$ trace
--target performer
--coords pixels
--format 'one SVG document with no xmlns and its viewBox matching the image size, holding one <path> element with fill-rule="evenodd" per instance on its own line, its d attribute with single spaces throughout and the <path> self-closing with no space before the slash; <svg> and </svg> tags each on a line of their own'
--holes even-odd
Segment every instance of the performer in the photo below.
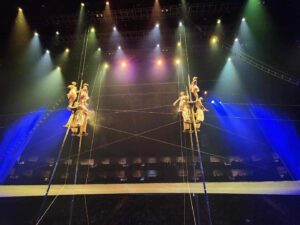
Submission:
<svg viewBox="0 0 300 225">
<path fill-rule="evenodd" d="M 197 77 L 193 77 L 192 81 L 190 85 L 190 91 L 193 95 L 195 99 L 195 101 L 197 101 L 199 97 L 198 93 L 200 90 L 197 84 L 197 79 L 198 79 Z"/>
<path fill-rule="evenodd" d="M 72 113 L 65 127 L 70 128 L 74 136 L 75 135 L 82 136 L 80 135 L 86 136 L 87 134 L 86 130 L 87 126 L 88 116 L 89 113 L 88 104 L 89 97 L 88 92 L 88 84 L 85 83 L 82 88 L 78 91 L 77 92 L 76 82 L 72 82 L 72 84 L 68 86 L 70 90 L 67 96 L 69 100 L 69 104 L 67 108 L 72 109 Z M 79 95 L 76 94 L 79 93 Z"/>
<path fill-rule="evenodd" d="M 179 105 L 178 112 L 183 119 L 183 132 L 189 132 L 191 128 L 192 120 L 192 116 L 190 107 L 188 103 L 189 99 L 188 95 L 184 94 L 186 93 L 182 91 L 181 93 L 180 91 L 179 97 L 173 104 L 173 106 L 177 106 L 176 105 L 179 101 Z"/>
<path fill-rule="evenodd" d="M 79 129 L 79 135 L 87 136 L 87 132 L 86 132 L 88 117 L 89 113 L 88 104 L 89 97 L 88 92 L 88 86 L 90 86 L 86 83 L 85 83 L 80 91 L 80 97 L 79 101 L 78 110 L 76 113 L 76 118 Z"/>
<path fill-rule="evenodd" d="M 198 98 L 198 99 L 195 104 L 196 108 L 195 117 L 195 129 L 198 131 L 200 131 L 201 124 L 204 122 L 204 112 L 207 111 L 208 111 L 204 106 L 202 103 L 203 98 L 202 97 Z"/>
<path fill-rule="evenodd" d="M 68 108 L 71 109 L 74 105 L 75 102 L 77 98 L 77 84 L 76 82 L 72 82 L 68 87 L 69 91 L 67 95 L 67 97 L 69 101 L 69 103 Z"/>
<path fill-rule="evenodd" d="M 186 104 L 188 100 L 188 96 L 186 95 L 184 91 L 182 91 L 179 93 L 179 97 L 173 104 L 173 106 L 177 106 L 176 105 L 179 101 L 179 104 L 178 113 L 182 113 L 184 105 L 185 104 Z"/>
</svg>

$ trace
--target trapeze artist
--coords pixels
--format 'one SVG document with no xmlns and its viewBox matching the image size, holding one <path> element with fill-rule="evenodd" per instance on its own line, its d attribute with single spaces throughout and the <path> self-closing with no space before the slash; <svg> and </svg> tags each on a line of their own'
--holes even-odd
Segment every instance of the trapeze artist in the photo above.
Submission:
<svg viewBox="0 0 300 225">
<path fill-rule="evenodd" d="M 82 136 L 87 136 L 87 124 L 89 117 L 90 112 L 88 108 L 89 95 L 88 90 L 88 86 L 90 86 L 86 83 L 82 85 L 84 86 L 78 90 L 80 91 L 78 91 L 76 82 L 72 82 L 68 87 L 69 91 L 67 95 L 67 97 L 69 101 L 68 110 L 69 108 L 72 112 L 72 113 L 65 127 L 70 128 L 73 135 Z"/>
<path fill-rule="evenodd" d="M 198 86 L 197 85 L 197 78 L 195 77 L 194 76 L 193 80 L 190 85 L 191 98 L 196 100 L 193 100 L 195 101 L 190 100 L 189 94 L 182 91 L 179 93 L 179 97 L 173 104 L 173 106 L 176 106 L 178 102 L 179 103 L 178 112 L 181 117 L 182 117 L 183 123 L 183 132 L 193 132 L 194 130 L 199 131 L 200 131 L 201 124 L 204 122 L 204 111 L 208 111 L 204 106 L 202 102 L 203 98 L 199 97 L 198 93 L 200 90 Z"/>
</svg>

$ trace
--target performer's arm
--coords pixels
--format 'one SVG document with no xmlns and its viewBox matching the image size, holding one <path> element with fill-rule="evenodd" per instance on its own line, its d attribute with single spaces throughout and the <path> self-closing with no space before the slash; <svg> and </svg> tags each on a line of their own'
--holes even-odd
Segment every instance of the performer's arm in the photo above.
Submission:
<svg viewBox="0 0 300 225">
<path fill-rule="evenodd" d="M 179 97 L 173 104 L 173 106 L 176 106 L 177 102 L 178 103 L 180 99 Z"/>
</svg>

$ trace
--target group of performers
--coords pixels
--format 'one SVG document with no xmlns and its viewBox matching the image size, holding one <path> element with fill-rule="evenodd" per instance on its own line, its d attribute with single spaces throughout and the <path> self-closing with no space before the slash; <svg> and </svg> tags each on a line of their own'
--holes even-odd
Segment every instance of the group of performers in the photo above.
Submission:
<svg viewBox="0 0 300 225">
<path fill-rule="evenodd" d="M 200 124 L 204 122 L 204 111 L 208 111 L 204 106 L 202 102 L 203 98 L 199 97 L 199 94 L 200 90 L 197 84 L 197 77 L 193 77 L 192 81 L 189 86 L 189 90 L 191 94 L 190 96 L 187 92 L 182 91 L 179 93 L 179 97 L 173 104 L 173 106 L 176 106 L 179 102 L 178 112 L 182 118 L 183 120 L 183 132 L 193 132 L 194 130 L 199 131 L 200 131 L 200 126 L 202 125 Z"/>
<path fill-rule="evenodd" d="M 204 106 L 202 102 L 203 98 L 199 97 L 200 90 L 197 84 L 197 77 L 193 77 L 192 81 L 189 86 L 190 96 L 188 92 L 181 91 L 179 94 L 179 98 L 172 104 L 175 106 L 179 103 L 178 112 L 183 120 L 183 132 L 193 132 L 194 130 L 199 131 L 201 125 L 204 121 L 204 112 L 208 110 Z M 76 82 L 72 82 L 68 87 L 69 91 L 67 95 L 68 101 L 69 99 L 68 109 L 72 111 L 72 113 L 67 124 L 64 126 L 70 129 L 73 135 L 82 136 L 87 136 L 87 127 L 88 119 L 90 112 L 88 108 L 89 95 L 88 92 L 88 84 L 84 83 L 78 90 Z"/>
<path fill-rule="evenodd" d="M 88 108 L 89 95 L 88 90 L 88 84 L 84 83 L 82 87 L 80 87 L 78 91 L 77 82 L 72 82 L 68 87 L 69 91 L 67 95 L 68 101 L 69 101 L 68 108 L 68 109 L 72 111 L 72 113 L 69 119 L 67 124 L 64 126 L 71 130 L 73 135 L 84 136 L 88 135 L 87 134 L 86 127 L 87 129 L 88 116 L 90 112 Z"/>
</svg>

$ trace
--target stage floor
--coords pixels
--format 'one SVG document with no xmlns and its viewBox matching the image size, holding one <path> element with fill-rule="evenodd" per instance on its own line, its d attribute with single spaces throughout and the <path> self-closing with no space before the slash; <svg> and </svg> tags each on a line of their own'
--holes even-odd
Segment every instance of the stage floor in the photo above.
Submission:
<svg viewBox="0 0 300 225">
<path fill-rule="evenodd" d="M 142 184 L 94 184 L 80 185 L 82 184 L 74 185 L 52 185 L 49 194 L 50 196 L 63 195 L 95 195 L 118 194 L 170 194 L 193 193 L 203 194 L 203 187 L 202 183 L 144 183 Z M 267 195 L 300 195 L 300 181 L 287 181 L 283 182 L 207 182 L 207 192 L 210 194 L 244 194 Z M 40 196 L 44 196 L 47 186 L 45 185 L 2 185 L 0 188 L 0 197 L 17 197 Z"/>
</svg>

